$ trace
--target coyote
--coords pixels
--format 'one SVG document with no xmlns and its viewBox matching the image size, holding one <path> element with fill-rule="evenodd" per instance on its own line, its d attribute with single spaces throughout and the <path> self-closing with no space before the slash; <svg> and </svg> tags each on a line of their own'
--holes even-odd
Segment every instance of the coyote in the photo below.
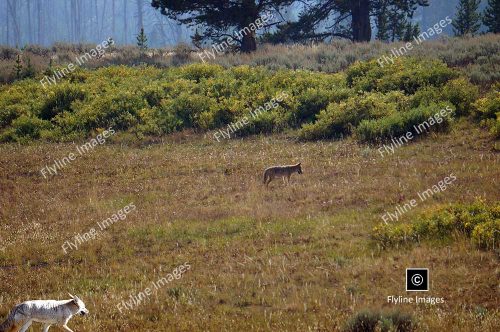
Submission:
<svg viewBox="0 0 500 332">
<path fill-rule="evenodd" d="M 27 301 L 17 305 L 13 309 L 5 322 L 0 325 L 0 332 L 9 332 L 18 331 L 23 332 L 27 331 L 30 326 L 33 322 L 39 322 L 44 324 L 43 332 L 47 332 L 52 324 L 60 325 L 66 332 L 74 332 L 66 325 L 72 316 L 78 314 L 83 316 L 89 313 L 84 304 L 78 297 L 69 294 L 72 299 L 59 301 L 53 300 L 43 300 Z"/>
<path fill-rule="evenodd" d="M 289 183 L 290 179 L 292 173 L 297 172 L 298 174 L 302 174 L 301 163 L 294 165 L 279 166 L 275 166 L 267 168 L 264 172 L 264 178 L 263 182 L 266 186 L 267 187 L 270 182 L 276 177 L 281 176 L 284 182 L 285 182 L 285 176 L 287 180 L 287 183 Z"/>
</svg>

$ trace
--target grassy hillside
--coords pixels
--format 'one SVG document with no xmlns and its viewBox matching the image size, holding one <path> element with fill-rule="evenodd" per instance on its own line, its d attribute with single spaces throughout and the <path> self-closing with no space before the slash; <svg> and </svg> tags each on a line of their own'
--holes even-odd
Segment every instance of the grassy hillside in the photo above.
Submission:
<svg viewBox="0 0 500 332">
<path fill-rule="evenodd" d="M 392 155 L 381 157 L 377 149 L 359 145 L 351 139 L 334 142 L 293 142 L 284 136 L 270 136 L 213 143 L 198 135 L 173 135 L 162 143 L 139 148 L 108 144 L 98 147 L 60 170 L 60 174 L 44 179 L 40 174 L 40 168 L 75 151 L 75 144 L 33 144 L 25 146 L 6 144 L 0 145 L 0 222 L 0 236 L 5 247 L 0 252 L 0 292 L 3 298 L 0 314 L 4 318 L 11 305 L 29 298 L 65 298 L 67 290 L 82 296 L 91 312 L 88 318 L 74 318 L 69 325 L 77 331 L 173 331 L 298 330 L 337 331 L 343 329 L 350 318 L 363 310 L 392 312 L 396 309 L 409 313 L 412 324 L 420 331 L 436 331 L 447 325 L 455 331 L 494 331 L 500 323 L 498 307 L 498 250 L 482 250 L 464 234 L 456 233 L 450 237 L 424 239 L 409 246 L 382 249 L 373 238 L 374 228 L 381 223 L 381 215 L 436 184 L 452 172 L 458 179 L 443 192 L 432 196 L 393 224 L 413 222 L 418 215 L 456 203 L 470 204 L 479 198 L 492 205 L 500 195 L 498 156 L 492 149 L 491 135 L 462 120 L 451 131 L 401 147 Z M 444 297 L 445 303 L 438 305 L 388 305 L 386 296 L 404 294 L 404 270 L 412 265 L 431 268 L 431 296 Z M 127 312 L 120 313 L 115 304 L 144 289 L 159 278 L 185 262 L 191 267 L 181 278 L 154 292 L 146 302 Z M 136 209 L 101 233 L 99 237 L 65 253 L 60 246 L 77 233 L 83 233 L 132 202 Z M 262 170 L 269 165 L 302 161 L 304 175 L 292 175 L 292 185 L 284 186 L 280 181 L 272 182 L 268 191 L 261 183 Z"/>
<path fill-rule="evenodd" d="M 32 58 L 32 67 L 21 70 L 17 81 L 9 74 L 18 50 L 0 48 L 0 80 L 7 83 L 0 87 L 0 321 L 14 304 L 30 299 L 64 299 L 68 292 L 81 296 L 92 315 L 73 318 L 69 325 L 74 331 L 438 331 L 448 326 L 454 331 L 496 331 L 500 325 L 499 277 L 500 231 L 499 141 L 500 133 L 499 35 L 487 35 L 472 39 L 456 38 L 429 42 L 391 64 L 380 66 L 376 59 L 400 44 L 335 42 L 329 45 L 264 47 L 251 55 L 223 55 L 211 63 L 200 63 L 185 49 L 154 51 L 144 56 L 132 48 L 110 49 L 110 53 L 44 87 L 39 80 L 64 67 L 87 46 L 56 45 L 53 49 L 28 48 L 19 56 Z M 441 299 L 439 304 L 389 304 L 388 297 L 415 296 L 405 291 L 405 268 L 424 267 L 430 268 L 430 291 L 416 295 Z M 290 186 L 277 179 L 267 188 L 261 183 L 265 167 L 301 162 L 304 174 L 293 174 Z M 50 57 L 54 60 L 50 72 L 46 71 Z"/>
</svg>

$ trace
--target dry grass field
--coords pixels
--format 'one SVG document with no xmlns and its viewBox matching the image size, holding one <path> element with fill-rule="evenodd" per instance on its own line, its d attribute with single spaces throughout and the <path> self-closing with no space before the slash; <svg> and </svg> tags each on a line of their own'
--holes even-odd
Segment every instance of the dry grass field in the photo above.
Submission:
<svg viewBox="0 0 500 332">
<path fill-rule="evenodd" d="M 467 239 L 457 235 L 453 240 L 421 243 L 410 247 L 381 250 L 370 239 L 372 228 L 381 222 L 381 216 L 453 173 L 458 179 L 444 191 L 421 203 L 402 217 L 404 221 L 410 220 L 426 209 L 458 202 L 471 202 L 480 197 L 492 203 L 500 198 L 498 153 L 489 134 L 463 121 L 449 133 L 437 134 L 397 149 L 393 155 L 380 156 L 376 146 L 359 145 L 352 140 L 301 143 L 284 135 L 264 136 L 218 143 L 208 137 L 187 133 L 164 138 L 161 143 L 139 146 L 111 143 L 100 146 L 63 168 L 58 175 L 43 179 L 39 169 L 75 151 L 76 145 L 36 143 L 28 145 L 0 144 L 0 315 L 3 320 L 13 305 L 28 299 L 66 299 L 68 292 L 78 295 L 86 302 L 91 316 L 73 318 L 68 326 L 77 331 L 341 331 L 350 317 L 364 309 L 398 310 L 412 314 L 419 331 L 440 331 L 445 327 L 454 331 L 497 331 L 500 324 L 499 252 L 479 250 Z M 405 271 L 406 267 L 428 267 L 430 271 L 430 291 L 424 295 L 445 298 L 444 305 L 387 304 L 387 296 L 414 295 L 405 291 Z M 191 266 L 181 277 L 156 290 L 142 303 L 127 311 L 119 311 L 116 305 L 186 262 Z M 130 203 L 134 203 L 136 209 L 75 250 L 64 253 L 61 245 L 78 233 L 83 234 Z M 302 162 L 304 175 L 293 174 L 290 186 L 274 180 L 267 190 L 262 184 L 262 172 L 267 166 Z M 29 331 L 39 331 L 41 326 L 34 324 Z"/>
</svg>

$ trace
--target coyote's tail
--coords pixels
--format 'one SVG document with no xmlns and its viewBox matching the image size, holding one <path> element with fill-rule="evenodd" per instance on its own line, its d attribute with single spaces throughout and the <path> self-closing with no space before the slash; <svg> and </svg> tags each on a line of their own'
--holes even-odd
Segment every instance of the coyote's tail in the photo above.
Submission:
<svg viewBox="0 0 500 332">
<path fill-rule="evenodd" d="M 1 324 L 0 325 L 0 332 L 8 332 L 12 331 L 15 327 L 15 318 L 14 320 L 16 309 L 18 308 L 14 308 L 10 313 L 6 320 Z"/>
</svg>

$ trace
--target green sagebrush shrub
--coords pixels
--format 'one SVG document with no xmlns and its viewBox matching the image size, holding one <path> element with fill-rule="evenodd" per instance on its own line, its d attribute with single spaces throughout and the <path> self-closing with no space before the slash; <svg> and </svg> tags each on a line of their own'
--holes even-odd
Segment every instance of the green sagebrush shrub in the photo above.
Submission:
<svg viewBox="0 0 500 332">
<path fill-rule="evenodd" d="M 416 324 L 412 316 L 409 314 L 398 311 L 387 312 L 383 312 L 376 310 L 369 310 L 365 309 L 357 313 L 348 320 L 343 330 L 346 332 L 376 332 L 374 331 L 387 332 L 395 331 L 402 332 L 411 332 L 416 330 Z"/>
<path fill-rule="evenodd" d="M 286 92 L 288 96 L 279 106 L 249 119 L 250 123 L 239 131 L 238 135 L 278 132 L 293 128 L 300 128 L 298 135 L 304 139 L 336 138 L 355 133 L 363 141 L 381 140 L 395 135 L 426 116 L 426 110 L 442 102 L 455 105 L 462 110 L 467 110 L 474 98 L 469 94 L 470 82 L 456 78 L 457 73 L 439 61 L 404 58 L 389 66 L 381 67 L 374 61 L 353 64 L 345 73 L 331 74 L 298 70 L 272 70 L 262 67 L 239 66 L 226 69 L 218 65 L 201 63 L 163 69 L 147 66 L 128 67 L 124 66 L 113 66 L 91 70 L 79 68 L 54 84 L 42 87 L 38 80 L 26 79 L 0 88 L 0 136 L 5 141 L 29 141 L 35 139 L 62 141 L 86 137 L 103 128 L 113 127 L 117 132 L 129 132 L 141 137 L 149 135 L 162 135 L 189 128 L 201 131 L 216 130 L 241 119 L 271 100 L 279 93 Z M 13 122 L 22 116 L 45 121 L 39 131 L 17 130 Z"/>
<path fill-rule="evenodd" d="M 348 86 L 352 88 L 356 91 L 377 91 L 381 92 L 396 91 L 402 91 L 408 94 L 413 94 L 421 88 L 428 86 L 440 87 L 447 83 L 451 79 L 458 77 L 458 73 L 439 60 L 418 59 L 412 58 L 405 57 L 396 59 L 394 64 L 386 65 L 382 67 L 374 60 L 363 62 L 357 62 L 346 70 L 346 79 Z"/>
<path fill-rule="evenodd" d="M 450 124 L 453 114 L 453 108 L 443 103 L 439 104 L 432 104 L 428 106 L 421 106 L 406 112 L 397 112 L 382 118 L 369 120 L 363 120 L 355 130 L 355 134 L 357 139 L 363 142 L 374 142 L 402 136 L 412 132 L 413 137 L 432 131 L 438 131 L 446 129 Z"/>
<path fill-rule="evenodd" d="M 325 109 L 330 102 L 339 102 L 347 99 L 352 95 L 352 91 L 346 88 L 334 89 L 336 90 L 331 89 L 309 88 L 301 94 L 297 96 L 297 107 L 293 116 L 292 125 L 295 126 L 299 126 L 300 124 L 313 122 L 320 111 Z"/>
<path fill-rule="evenodd" d="M 48 121 L 33 117 L 30 117 L 25 115 L 21 115 L 21 116 L 12 121 L 11 127 L 5 131 L 0 134 L 0 142 L 16 141 L 18 142 L 25 143 L 29 141 L 39 139 L 42 131 L 50 128 L 52 124 Z"/>
<path fill-rule="evenodd" d="M 479 89 L 464 78 L 459 78 L 450 81 L 444 85 L 443 90 L 443 96 L 442 100 L 446 100 L 450 102 L 455 106 L 456 110 L 456 114 L 459 116 L 467 115 L 471 112 L 472 104 L 475 102 L 479 95 Z"/>
<path fill-rule="evenodd" d="M 327 108 L 318 114 L 316 122 L 303 125 L 299 134 L 302 139 L 309 140 L 331 138 L 339 138 L 352 133 L 355 127 L 359 125 L 363 120 L 383 118 L 402 110 L 407 107 L 407 98 L 403 93 L 396 91 L 385 94 L 374 92 L 369 92 L 351 97 L 344 101 L 330 103 Z"/>
<path fill-rule="evenodd" d="M 425 215 L 407 224 L 381 224 L 373 229 L 372 234 L 372 238 L 376 244 L 383 248 L 387 248 L 404 245 L 431 239 L 443 239 L 450 238 L 455 235 L 462 235 L 472 239 L 472 242 L 481 248 L 493 250 L 500 248 L 500 202 L 488 204 L 483 201 L 477 201 L 471 204 L 459 204 L 448 207 L 430 211 Z"/>
<path fill-rule="evenodd" d="M 40 108 L 39 117 L 44 120 L 50 120 L 60 113 L 65 112 L 72 112 L 71 106 L 74 101 L 79 100 L 83 100 L 86 96 L 85 92 L 78 87 L 67 82 L 62 83 L 57 85 L 53 90 L 48 93 L 46 98 Z"/>
<path fill-rule="evenodd" d="M 498 138 L 500 138 L 500 83 L 496 83 L 492 88 L 484 97 L 479 99 L 474 103 L 473 108 L 473 114 L 476 118 L 480 120 L 483 125 L 490 128 L 491 132 Z"/>
</svg>

